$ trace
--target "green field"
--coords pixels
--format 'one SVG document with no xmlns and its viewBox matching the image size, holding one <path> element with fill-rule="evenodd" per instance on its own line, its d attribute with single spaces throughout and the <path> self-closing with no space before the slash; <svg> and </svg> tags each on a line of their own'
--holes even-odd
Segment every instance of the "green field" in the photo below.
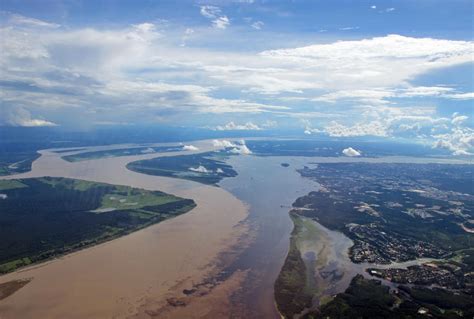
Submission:
<svg viewBox="0 0 474 319">
<path fill-rule="evenodd" d="M 175 216 L 185 213 L 196 206 L 193 200 L 181 198 L 161 192 L 73 179 L 44 177 L 18 180 L 0 180 L 0 193 L 4 196 L 0 197 L 0 273 L 6 273 L 27 265 L 112 239 Z"/>
</svg>

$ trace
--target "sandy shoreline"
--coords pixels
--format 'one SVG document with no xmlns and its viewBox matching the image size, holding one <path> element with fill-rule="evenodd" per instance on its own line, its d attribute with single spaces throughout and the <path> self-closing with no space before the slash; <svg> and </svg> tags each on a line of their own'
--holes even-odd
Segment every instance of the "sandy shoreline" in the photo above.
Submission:
<svg viewBox="0 0 474 319">
<path fill-rule="evenodd" d="M 230 193 L 220 188 L 204 185 L 189 181 L 170 178 L 144 175 L 127 170 L 124 166 L 131 161 L 159 156 L 154 154 L 102 159 L 72 163 L 65 162 L 59 157 L 63 155 L 43 150 L 41 157 L 33 163 L 32 172 L 5 177 L 9 179 L 46 176 L 69 177 L 162 191 L 195 200 L 198 206 L 188 213 L 114 240 L 45 263 L 20 270 L 0 277 L 0 283 L 26 278 L 34 278 L 29 284 L 0 302 L 0 318 L 107 318 L 150 317 L 157 308 L 167 307 L 167 317 L 179 317 L 186 308 L 186 317 L 201 317 L 210 313 L 193 311 L 193 308 L 218 310 L 213 306 L 219 305 L 221 313 L 233 289 L 238 289 L 238 283 L 245 274 L 241 273 L 233 275 L 223 282 L 218 283 L 197 301 L 183 294 L 182 289 L 190 289 L 218 271 L 220 254 L 233 249 L 247 229 L 243 221 L 247 215 L 247 209 L 244 204 Z M 170 306 L 169 299 L 186 297 L 188 307 Z M 202 151 L 213 150 L 213 145 L 210 141 L 193 142 Z M 164 156 L 171 156 L 177 153 L 165 153 Z"/>
</svg>

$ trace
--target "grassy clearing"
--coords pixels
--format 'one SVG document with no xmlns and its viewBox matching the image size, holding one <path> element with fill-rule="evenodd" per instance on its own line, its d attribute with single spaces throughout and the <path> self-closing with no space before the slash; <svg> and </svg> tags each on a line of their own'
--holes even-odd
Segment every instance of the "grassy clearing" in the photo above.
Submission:
<svg viewBox="0 0 474 319">
<path fill-rule="evenodd" d="M 26 187 L 29 187 L 17 180 L 0 180 L 0 191 L 14 189 Z"/>
<path fill-rule="evenodd" d="M 178 200 L 175 196 L 162 194 L 162 196 L 158 196 L 155 194 L 147 191 L 135 190 L 129 189 L 126 195 L 111 193 L 104 196 L 99 210 L 104 210 L 109 208 L 118 210 L 121 209 L 131 209 L 138 210 L 143 207 L 160 205 L 169 203 L 174 202 Z"/>
</svg>

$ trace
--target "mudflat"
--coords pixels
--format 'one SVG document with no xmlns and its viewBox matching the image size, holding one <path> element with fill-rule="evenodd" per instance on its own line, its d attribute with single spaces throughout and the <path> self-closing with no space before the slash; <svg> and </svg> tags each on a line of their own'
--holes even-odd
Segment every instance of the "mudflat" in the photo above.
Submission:
<svg viewBox="0 0 474 319">
<path fill-rule="evenodd" d="M 69 163 L 60 158 L 61 154 L 42 150 L 40 158 L 33 163 L 31 172 L 5 177 L 9 179 L 47 176 L 77 178 L 87 180 L 161 191 L 195 200 L 197 207 L 185 214 L 111 241 L 45 263 L 32 266 L 0 277 L 0 284 L 31 278 L 29 283 L 0 302 L 0 315 L 4 318 L 120 318 L 148 316 L 158 309 L 164 309 L 169 317 L 175 311 L 182 312 L 180 300 L 186 296 L 183 291 L 207 281 L 220 270 L 222 253 L 233 250 L 248 229 L 242 221 L 247 217 L 247 207 L 234 196 L 221 188 L 178 179 L 144 175 L 127 170 L 124 166 L 131 161 L 159 156 L 174 156 L 177 152 L 111 158 Z M 205 302 L 215 305 L 227 303 L 232 290 L 238 289 L 238 282 L 244 274 L 237 274 L 228 279 L 208 287 L 205 298 L 195 301 L 191 298 L 186 299 L 188 317 L 203 317 L 205 313 L 191 311 L 195 306 L 201 308 Z M 212 141 L 194 143 L 201 151 L 213 150 Z"/>
</svg>

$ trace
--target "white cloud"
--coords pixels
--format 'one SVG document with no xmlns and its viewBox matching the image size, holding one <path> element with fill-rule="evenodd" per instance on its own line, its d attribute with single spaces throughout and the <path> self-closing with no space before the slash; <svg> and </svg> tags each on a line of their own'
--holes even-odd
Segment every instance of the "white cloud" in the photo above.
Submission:
<svg viewBox="0 0 474 319">
<path fill-rule="evenodd" d="M 186 28 L 185 32 L 184 30 L 184 35 L 182 36 L 182 40 L 180 46 L 184 47 L 185 46 L 187 41 L 194 32 L 195 32 L 194 29 L 190 28 Z"/>
<path fill-rule="evenodd" d="M 348 41 L 339 41 L 327 44 L 317 44 L 299 48 L 264 51 L 260 55 L 265 58 L 273 60 L 288 69 L 287 79 L 295 79 L 307 81 L 311 81 L 313 88 L 340 89 L 363 89 L 398 86 L 417 75 L 436 68 L 447 67 L 471 61 L 474 51 L 473 42 L 465 41 L 442 40 L 430 38 L 414 38 L 397 35 L 389 35 L 387 36 L 368 39 Z"/>
<path fill-rule="evenodd" d="M 199 149 L 198 147 L 191 145 L 184 145 L 182 149 L 184 150 L 182 151 L 198 151 Z"/>
<path fill-rule="evenodd" d="M 13 24 L 19 25 L 23 25 L 35 27 L 46 28 L 57 28 L 61 26 L 58 24 L 48 22 L 41 20 L 23 16 L 18 14 L 11 14 L 9 18 L 9 22 Z"/>
<path fill-rule="evenodd" d="M 351 147 L 347 148 L 346 148 L 342 151 L 343 155 L 350 157 L 354 157 L 361 156 L 361 152 Z"/>
<path fill-rule="evenodd" d="M 196 168 L 192 167 L 189 168 L 190 172 L 191 171 L 202 173 L 207 173 L 205 174 L 212 173 L 212 171 L 208 170 L 208 169 L 201 165 Z"/>
<path fill-rule="evenodd" d="M 218 17 L 221 13 L 221 12 L 220 8 L 215 6 L 209 5 L 205 5 L 200 7 L 200 11 L 201 15 L 209 19 L 212 19 Z"/>
<path fill-rule="evenodd" d="M 385 8 L 385 12 L 388 12 L 386 13 L 391 12 L 395 11 L 395 8 L 391 7 L 386 9 Z"/>
<path fill-rule="evenodd" d="M 244 124 L 236 124 L 232 121 L 224 125 L 220 125 L 216 127 L 216 130 L 221 130 L 219 131 L 228 130 L 262 130 L 262 128 L 255 124 L 251 122 L 248 122 Z"/>
<path fill-rule="evenodd" d="M 227 16 L 221 16 L 212 21 L 212 24 L 214 28 L 221 29 L 226 29 L 230 24 L 230 22 Z"/>
<path fill-rule="evenodd" d="M 352 26 L 348 27 L 343 27 L 339 28 L 339 30 L 343 31 L 356 30 L 360 28 L 357 26 L 353 27 Z"/>
<path fill-rule="evenodd" d="M 388 136 L 387 127 L 383 124 L 378 121 L 372 121 L 364 124 L 364 122 L 349 126 L 346 126 L 335 121 L 331 121 L 330 124 L 324 127 L 324 131 L 330 136 L 335 137 L 365 136 L 373 136 L 386 137 Z"/>
<path fill-rule="evenodd" d="M 450 132 L 443 134 L 439 134 L 434 136 L 436 140 L 433 144 L 433 148 L 440 148 L 447 149 L 451 151 L 453 155 L 474 155 L 474 130 L 470 128 L 454 127 Z"/>
<path fill-rule="evenodd" d="M 237 144 L 236 144 L 234 148 L 233 148 L 228 152 L 235 154 L 248 155 L 252 154 L 251 150 L 247 147 L 244 140 L 242 140 Z"/>
<path fill-rule="evenodd" d="M 152 148 L 147 148 L 143 150 L 140 152 L 144 154 L 155 153 L 155 150 Z"/>
<path fill-rule="evenodd" d="M 474 98 L 474 93 L 455 93 L 453 88 L 436 86 L 431 87 L 421 86 L 411 86 L 404 88 L 378 88 L 368 89 L 348 90 L 336 91 L 329 93 L 323 94 L 312 99 L 314 101 L 332 103 L 338 102 L 340 100 L 356 101 L 371 104 L 386 104 L 390 103 L 390 99 L 397 98 L 410 98 L 431 97 L 464 100 Z"/>
<path fill-rule="evenodd" d="M 474 92 L 470 92 L 466 93 L 458 93 L 446 95 L 446 97 L 451 98 L 449 99 L 460 100 L 469 100 L 474 99 Z"/>
<path fill-rule="evenodd" d="M 220 8 L 215 6 L 209 5 L 205 5 L 200 7 L 200 12 L 202 16 L 210 20 L 211 18 L 213 27 L 219 29 L 225 29 L 230 25 L 230 21 L 228 17 L 226 15 L 222 15 L 222 12 Z"/>
<path fill-rule="evenodd" d="M 251 27 L 257 30 L 261 30 L 264 25 L 265 24 L 261 21 L 255 21 L 257 22 L 253 22 L 251 25 Z"/>
<path fill-rule="evenodd" d="M 374 9 L 378 8 L 377 7 L 376 5 L 373 5 L 369 8 Z"/>
<path fill-rule="evenodd" d="M 467 116 L 461 115 L 457 115 L 456 117 L 455 115 L 451 121 L 452 124 L 457 126 L 464 123 L 468 118 Z"/>
<path fill-rule="evenodd" d="M 236 147 L 238 146 L 230 141 L 226 140 L 213 140 L 213 145 L 216 147 L 222 147 L 227 148 L 232 147 Z"/>
</svg>

